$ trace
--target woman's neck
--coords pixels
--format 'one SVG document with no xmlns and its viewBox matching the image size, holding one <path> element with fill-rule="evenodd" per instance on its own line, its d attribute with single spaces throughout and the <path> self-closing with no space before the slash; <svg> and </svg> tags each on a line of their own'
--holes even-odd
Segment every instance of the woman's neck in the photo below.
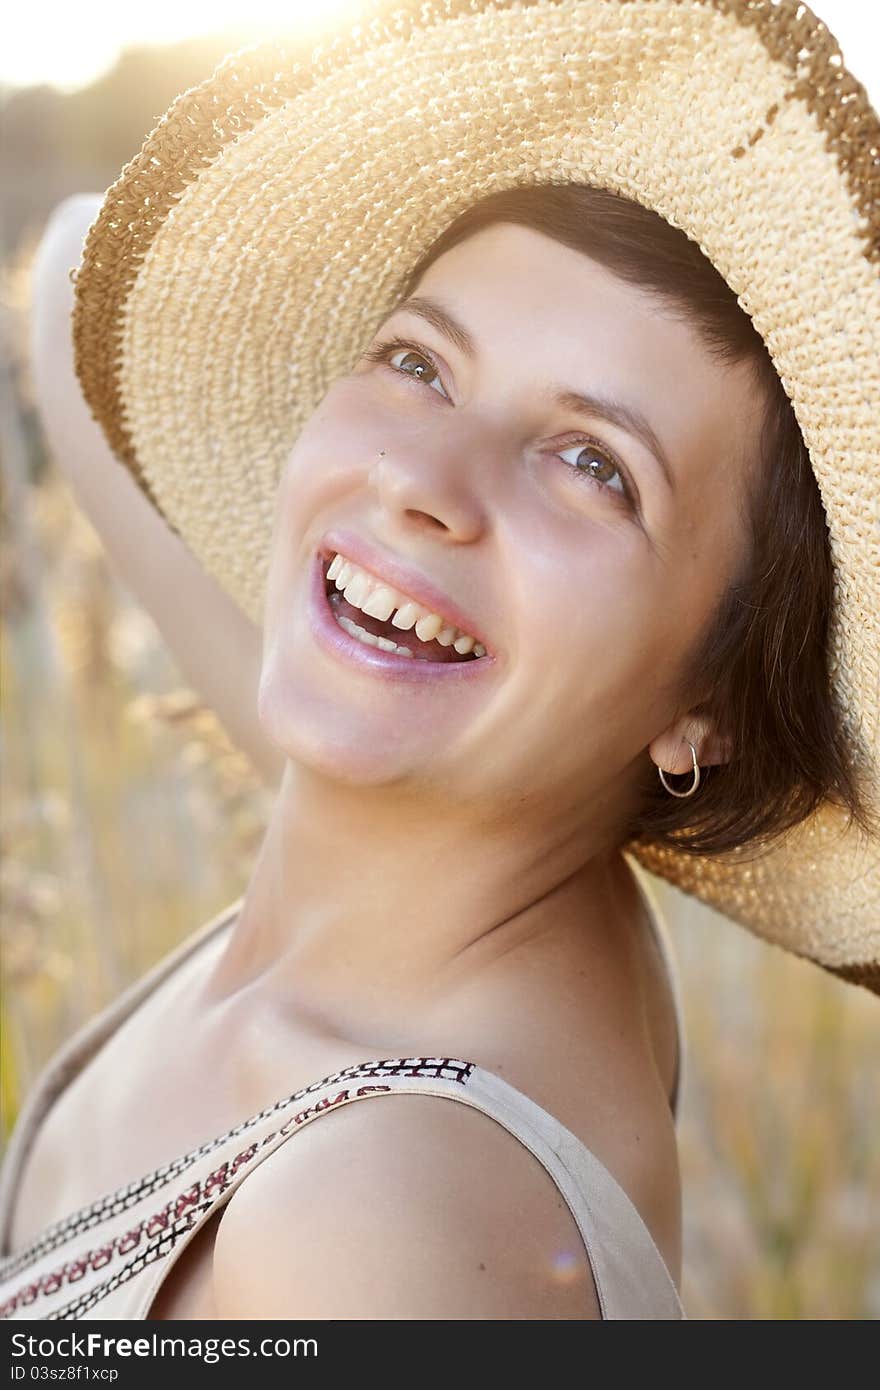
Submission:
<svg viewBox="0 0 880 1390">
<path fill-rule="evenodd" d="M 591 931 L 605 932 L 630 870 L 617 852 L 584 858 L 584 830 L 555 825 L 521 802 L 506 820 L 480 818 L 479 808 L 409 796 L 392 788 L 350 788 L 330 783 L 289 762 L 231 939 L 207 986 L 209 998 L 221 999 L 259 983 L 299 1012 L 326 1027 L 357 1030 L 373 1018 L 413 1012 L 449 994 L 514 948 L 537 946 L 575 921 L 585 941 Z"/>
</svg>

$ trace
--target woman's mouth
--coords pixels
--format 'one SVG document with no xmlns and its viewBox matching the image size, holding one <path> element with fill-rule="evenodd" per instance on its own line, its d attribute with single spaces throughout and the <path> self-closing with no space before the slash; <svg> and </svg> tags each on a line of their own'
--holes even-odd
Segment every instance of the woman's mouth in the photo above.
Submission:
<svg viewBox="0 0 880 1390">
<path fill-rule="evenodd" d="M 444 625 L 436 637 L 420 637 L 414 625 L 400 627 L 391 620 L 399 614 L 406 622 L 413 617 L 412 611 L 407 615 L 404 608 L 395 608 L 387 618 L 369 614 L 348 601 L 328 573 L 335 555 L 318 553 L 314 561 L 312 595 L 313 629 L 321 644 L 338 656 L 373 669 L 375 673 L 412 680 L 470 674 L 494 666 L 494 660 L 481 645 L 466 635 Z M 423 633 L 432 632 L 438 623 L 420 622 Z M 338 573 L 341 565 L 336 561 L 334 573 Z"/>
</svg>

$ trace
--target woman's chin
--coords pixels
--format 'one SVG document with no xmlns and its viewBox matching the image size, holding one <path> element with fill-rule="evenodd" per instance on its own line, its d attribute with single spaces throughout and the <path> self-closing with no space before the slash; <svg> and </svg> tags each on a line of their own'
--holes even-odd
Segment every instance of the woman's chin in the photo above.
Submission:
<svg viewBox="0 0 880 1390">
<path fill-rule="evenodd" d="M 353 711 L 341 698 L 336 706 L 325 696 L 307 691 L 300 680 L 294 688 L 289 680 L 283 688 L 264 670 L 258 692 L 258 716 L 265 735 L 291 761 L 341 784 L 367 787 L 393 783 L 426 771 L 429 751 L 426 745 L 424 728 L 415 724 L 408 737 L 387 707 L 373 712 Z"/>
</svg>

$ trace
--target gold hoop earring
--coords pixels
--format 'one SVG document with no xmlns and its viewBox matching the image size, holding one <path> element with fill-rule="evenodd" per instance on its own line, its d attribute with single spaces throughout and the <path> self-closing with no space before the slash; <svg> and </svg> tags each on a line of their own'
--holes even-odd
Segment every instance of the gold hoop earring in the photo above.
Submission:
<svg viewBox="0 0 880 1390">
<path fill-rule="evenodd" d="M 692 753 L 693 767 L 693 783 L 689 790 L 683 792 L 675 790 L 668 785 L 665 779 L 664 770 L 658 766 L 658 771 L 661 782 L 666 790 L 672 795 L 680 798 L 691 796 L 698 788 L 700 781 L 700 769 L 697 762 L 696 751 L 693 744 L 689 740 L 685 740 L 690 748 Z"/>
</svg>

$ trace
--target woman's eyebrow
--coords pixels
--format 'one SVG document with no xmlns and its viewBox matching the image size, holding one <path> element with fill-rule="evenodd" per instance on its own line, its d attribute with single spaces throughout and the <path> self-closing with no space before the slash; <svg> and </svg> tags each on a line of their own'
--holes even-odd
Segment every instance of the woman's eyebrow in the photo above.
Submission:
<svg viewBox="0 0 880 1390">
<path fill-rule="evenodd" d="M 670 491 L 675 493 L 675 479 L 666 453 L 655 431 L 647 419 L 637 408 L 603 395 L 560 388 L 553 397 L 555 403 L 565 409 L 601 418 L 641 440 L 658 465 Z M 476 344 L 468 330 L 448 311 L 435 300 L 427 296 L 413 296 L 402 301 L 394 307 L 388 317 L 400 311 L 408 311 L 423 319 L 450 340 L 458 349 L 471 358 L 476 357 Z"/>
<path fill-rule="evenodd" d="M 391 314 L 403 311 L 408 311 L 420 317 L 448 338 L 465 355 L 472 358 L 476 355 L 476 346 L 469 332 L 446 310 L 437 301 L 425 296 L 416 296 L 405 299 L 392 309 Z"/>
</svg>

